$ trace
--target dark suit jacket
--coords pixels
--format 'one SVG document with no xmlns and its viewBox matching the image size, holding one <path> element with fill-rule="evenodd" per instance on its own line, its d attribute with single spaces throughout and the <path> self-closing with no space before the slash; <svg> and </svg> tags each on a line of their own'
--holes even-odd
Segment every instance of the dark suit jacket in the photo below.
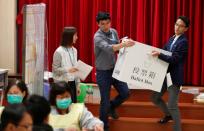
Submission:
<svg viewBox="0 0 204 131">
<path fill-rule="evenodd" d="M 172 56 L 168 56 L 161 53 L 159 53 L 161 54 L 157 57 L 164 61 L 169 63 L 169 67 L 167 72 L 171 72 L 170 73 L 172 80 L 173 85 L 181 86 L 183 84 L 184 80 L 184 65 L 185 61 L 188 51 L 188 42 L 186 36 L 183 34 L 177 39 L 172 48 L 171 53 L 172 51 Z M 175 36 L 174 36 L 170 38 L 168 42 L 164 47 L 163 49 L 167 51 L 170 51 L 170 47 L 173 41 Z"/>
</svg>

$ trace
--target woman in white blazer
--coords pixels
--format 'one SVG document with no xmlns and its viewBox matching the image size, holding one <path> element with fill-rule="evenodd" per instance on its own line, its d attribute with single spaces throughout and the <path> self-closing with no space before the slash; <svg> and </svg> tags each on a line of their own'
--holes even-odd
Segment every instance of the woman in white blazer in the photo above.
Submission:
<svg viewBox="0 0 204 131">
<path fill-rule="evenodd" d="M 76 67 L 75 69 L 75 66 L 77 62 L 77 51 L 74 45 L 76 42 L 78 38 L 77 33 L 77 29 L 74 27 L 64 27 L 64 29 L 62 33 L 61 41 L 60 45 L 61 44 L 56 50 L 54 53 L 53 58 L 52 68 L 53 78 L 55 82 L 58 81 L 66 81 L 71 87 L 73 91 L 73 96 L 72 100 L 75 104 L 77 100 L 76 96 L 77 94 L 76 88 L 79 82 L 80 82 L 79 78 L 74 77 L 74 73 L 78 71 Z"/>
</svg>

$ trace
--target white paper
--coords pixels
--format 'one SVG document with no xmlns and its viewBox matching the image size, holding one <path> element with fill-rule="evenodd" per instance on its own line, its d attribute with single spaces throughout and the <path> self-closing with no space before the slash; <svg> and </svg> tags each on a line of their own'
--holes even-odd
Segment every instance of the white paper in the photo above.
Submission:
<svg viewBox="0 0 204 131">
<path fill-rule="evenodd" d="M 119 52 L 118 58 L 112 75 L 114 78 L 127 83 L 130 85 L 129 88 L 134 89 L 148 89 L 153 90 L 159 92 L 161 91 L 162 85 L 164 81 L 168 67 L 169 64 L 166 62 L 161 60 L 157 57 L 153 57 L 151 54 L 152 50 L 158 51 L 166 55 L 171 55 L 171 52 L 170 52 L 154 47 L 138 42 L 136 42 L 134 46 L 126 48 L 123 52 Z"/>
<path fill-rule="evenodd" d="M 171 87 L 169 86 L 173 85 L 172 80 L 170 73 L 167 73 L 166 77 L 167 81 L 167 87 Z"/>
<path fill-rule="evenodd" d="M 85 80 L 90 73 L 92 71 L 93 67 L 87 64 L 80 60 L 79 59 L 75 67 L 76 69 L 77 67 L 78 71 L 74 73 L 75 76 L 80 78 L 81 80 Z"/>
</svg>

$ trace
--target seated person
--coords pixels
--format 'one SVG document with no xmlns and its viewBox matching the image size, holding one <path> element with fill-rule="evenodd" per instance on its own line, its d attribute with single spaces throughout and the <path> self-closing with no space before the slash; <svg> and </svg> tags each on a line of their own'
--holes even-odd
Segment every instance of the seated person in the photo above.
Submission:
<svg viewBox="0 0 204 131">
<path fill-rule="evenodd" d="M 91 112 L 89 112 L 83 103 L 72 103 L 71 97 L 72 93 L 71 88 L 66 82 L 58 82 L 52 84 L 50 92 L 51 114 L 49 118 L 49 122 L 52 127 L 55 128 L 59 128 L 57 129 L 64 128 L 62 129 L 74 128 L 78 130 L 84 129 L 91 130 L 99 131 L 103 131 L 103 123 L 97 118 L 93 116 Z"/>
<path fill-rule="evenodd" d="M 51 110 L 49 102 L 42 96 L 36 95 L 32 95 L 24 102 L 24 106 L 25 105 L 27 109 L 30 113 L 33 119 L 33 130 L 36 130 L 53 131 L 52 127 L 48 124 L 49 115 Z"/>
<path fill-rule="evenodd" d="M 28 94 L 28 89 L 25 83 L 21 80 L 14 79 L 14 80 L 9 81 L 8 85 L 5 91 L 5 95 L 4 95 L 6 99 L 9 104 L 20 103 L 21 103 L 26 99 L 27 99 L 29 92 Z"/>
<path fill-rule="evenodd" d="M 3 103 L 3 105 L 5 105 L 12 104 L 17 104 L 21 103 L 26 99 L 27 99 L 29 92 L 28 94 L 28 89 L 25 83 L 21 80 L 13 79 L 14 80 L 10 80 L 8 83 L 8 86 L 6 88 L 4 92 L 4 99 L 5 99 L 7 103 Z M 0 116 L 2 112 L 2 110 L 5 108 L 3 107 L 4 106 L 0 107 Z"/>
<path fill-rule="evenodd" d="M 31 115 L 27 112 L 26 108 L 21 104 L 11 104 L 4 108 L 4 109 L 1 116 L 1 128 L 0 130 L 3 131 L 32 131 L 32 127 L 33 123 Z"/>
</svg>

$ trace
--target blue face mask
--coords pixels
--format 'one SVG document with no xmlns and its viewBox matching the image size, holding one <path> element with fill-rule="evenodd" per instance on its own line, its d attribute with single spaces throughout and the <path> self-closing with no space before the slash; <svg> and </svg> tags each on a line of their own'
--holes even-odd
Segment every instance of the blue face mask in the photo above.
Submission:
<svg viewBox="0 0 204 131">
<path fill-rule="evenodd" d="M 11 94 L 7 94 L 7 100 L 9 104 L 17 104 L 22 103 L 23 99 L 23 96 L 21 95 Z"/>
<path fill-rule="evenodd" d="M 70 106 L 72 102 L 71 98 L 66 98 L 64 99 L 58 99 L 56 102 L 57 108 L 62 109 L 66 109 Z"/>
</svg>

